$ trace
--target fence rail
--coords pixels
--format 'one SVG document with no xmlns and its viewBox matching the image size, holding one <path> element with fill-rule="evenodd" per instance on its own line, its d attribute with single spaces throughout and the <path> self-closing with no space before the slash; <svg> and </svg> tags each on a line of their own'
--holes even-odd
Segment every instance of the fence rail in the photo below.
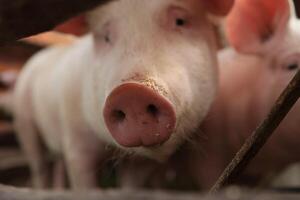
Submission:
<svg viewBox="0 0 300 200">
<path fill-rule="evenodd" d="M 128 200 L 126 199 L 135 200 L 201 200 L 233 200 L 237 199 L 242 200 L 283 200 L 281 199 L 297 200 L 300 198 L 300 194 L 293 194 L 265 193 L 260 193 L 248 191 L 233 187 L 225 190 L 221 193 L 212 195 L 208 195 L 196 193 L 183 193 L 160 191 L 133 191 L 129 190 L 125 191 L 119 190 L 111 190 L 101 191 L 97 190 L 91 191 L 64 192 L 60 191 L 42 191 L 27 189 L 23 189 L 11 187 L 0 185 L 0 199 L 3 200 Z"/>
</svg>

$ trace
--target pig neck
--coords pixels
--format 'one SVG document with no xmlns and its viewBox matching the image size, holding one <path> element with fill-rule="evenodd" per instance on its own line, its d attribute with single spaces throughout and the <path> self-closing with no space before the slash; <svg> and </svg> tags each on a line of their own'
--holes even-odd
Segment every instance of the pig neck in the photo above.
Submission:
<svg viewBox="0 0 300 200">
<path fill-rule="evenodd" d="M 89 111 L 91 110 L 86 111 L 86 106 L 94 103 L 96 95 L 93 86 L 94 86 L 92 78 L 93 67 L 92 65 L 93 47 L 93 43 L 91 35 L 87 35 L 79 40 L 69 48 L 68 52 L 66 52 L 66 59 L 68 59 L 70 64 L 59 69 L 58 73 L 65 77 L 60 77 L 63 81 L 62 97 L 66 103 L 67 112 L 73 113 L 72 115 L 73 121 L 77 123 L 77 126 L 83 127 L 87 127 L 87 129 L 91 130 L 94 128 L 88 123 Z"/>
<path fill-rule="evenodd" d="M 79 42 L 78 47 L 83 49 L 82 55 L 82 59 L 78 67 L 77 75 L 81 82 L 80 85 L 80 91 L 78 91 L 80 102 L 78 102 L 78 107 L 82 116 L 82 120 L 90 132 L 97 135 L 97 137 L 107 143 L 111 143 L 112 139 L 111 134 L 107 134 L 106 126 L 105 126 L 102 112 L 105 101 L 106 92 L 106 85 L 105 83 L 107 75 L 105 71 L 103 71 L 102 64 L 103 66 L 102 60 L 98 58 L 97 52 L 95 48 L 94 40 L 92 35 L 88 35 L 83 38 L 81 42 Z"/>
</svg>

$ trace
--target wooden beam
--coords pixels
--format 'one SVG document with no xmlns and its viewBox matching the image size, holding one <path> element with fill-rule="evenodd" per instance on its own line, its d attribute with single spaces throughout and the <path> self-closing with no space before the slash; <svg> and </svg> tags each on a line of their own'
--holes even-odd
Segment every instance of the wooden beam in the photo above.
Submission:
<svg viewBox="0 0 300 200">
<path fill-rule="evenodd" d="M 59 24 L 85 11 L 110 1 L 111 0 L 0 0 L 0 44 L 2 44 L 17 40 L 26 37 L 50 30 Z"/>
<path fill-rule="evenodd" d="M 0 186 L 0 200 L 50 200 L 54 199 L 63 200 L 128 200 L 126 199 L 135 200 L 143 200 L 147 199 L 156 200 L 226 200 L 235 199 L 244 200 L 248 199 L 265 200 L 279 200 L 284 199 L 295 200 L 300 198 L 300 195 L 296 193 L 292 194 L 285 193 L 281 194 L 277 193 L 263 193 L 255 191 L 251 192 L 234 187 L 226 190 L 219 194 L 209 196 L 204 194 L 196 193 L 184 193 L 161 191 L 156 190 L 154 191 L 130 190 L 89 190 L 72 192 L 68 191 L 41 191 L 22 188 L 24 189 L 1 185 Z"/>
</svg>

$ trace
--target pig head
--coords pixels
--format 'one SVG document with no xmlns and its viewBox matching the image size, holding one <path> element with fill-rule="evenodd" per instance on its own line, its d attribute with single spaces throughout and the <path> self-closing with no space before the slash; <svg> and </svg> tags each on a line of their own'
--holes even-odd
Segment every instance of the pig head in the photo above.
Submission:
<svg viewBox="0 0 300 200">
<path fill-rule="evenodd" d="M 88 17 L 93 33 L 94 47 L 93 70 L 91 80 L 95 83 L 101 82 L 96 91 L 93 91 L 95 103 L 87 105 L 86 109 L 88 118 L 98 133 L 105 134 L 104 138 L 111 142 L 115 143 L 122 148 L 157 158 L 170 155 L 178 145 L 192 133 L 206 114 L 214 96 L 217 79 L 215 43 L 210 23 L 207 19 L 207 12 L 202 1 L 190 1 L 184 2 L 170 1 L 146 3 L 142 1 L 129 2 L 123 1 L 117 3 L 113 3 L 108 7 L 93 11 Z M 123 7 L 129 8 L 124 12 Z M 227 4 L 225 10 L 229 9 Z M 105 13 L 110 13 L 109 17 Z M 98 114 L 103 112 L 103 116 Z"/>
</svg>

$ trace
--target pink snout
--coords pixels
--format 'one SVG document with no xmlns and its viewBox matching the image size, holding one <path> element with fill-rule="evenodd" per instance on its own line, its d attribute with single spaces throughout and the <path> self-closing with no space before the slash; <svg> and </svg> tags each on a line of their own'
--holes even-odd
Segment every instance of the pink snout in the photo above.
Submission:
<svg viewBox="0 0 300 200">
<path fill-rule="evenodd" d="M 162 144 L 168 140 L 174 130 L 176 119 L 174 108 L 170 102 L 152 89 L 144 85 L 136 83 L 127 83 L 121 85 L 114 89 L 108 97 L 106 101 L 103 113 L 106 125 L 111 134 L 118 144 L 125 147 L 153 146 Z"/>
</svg>

